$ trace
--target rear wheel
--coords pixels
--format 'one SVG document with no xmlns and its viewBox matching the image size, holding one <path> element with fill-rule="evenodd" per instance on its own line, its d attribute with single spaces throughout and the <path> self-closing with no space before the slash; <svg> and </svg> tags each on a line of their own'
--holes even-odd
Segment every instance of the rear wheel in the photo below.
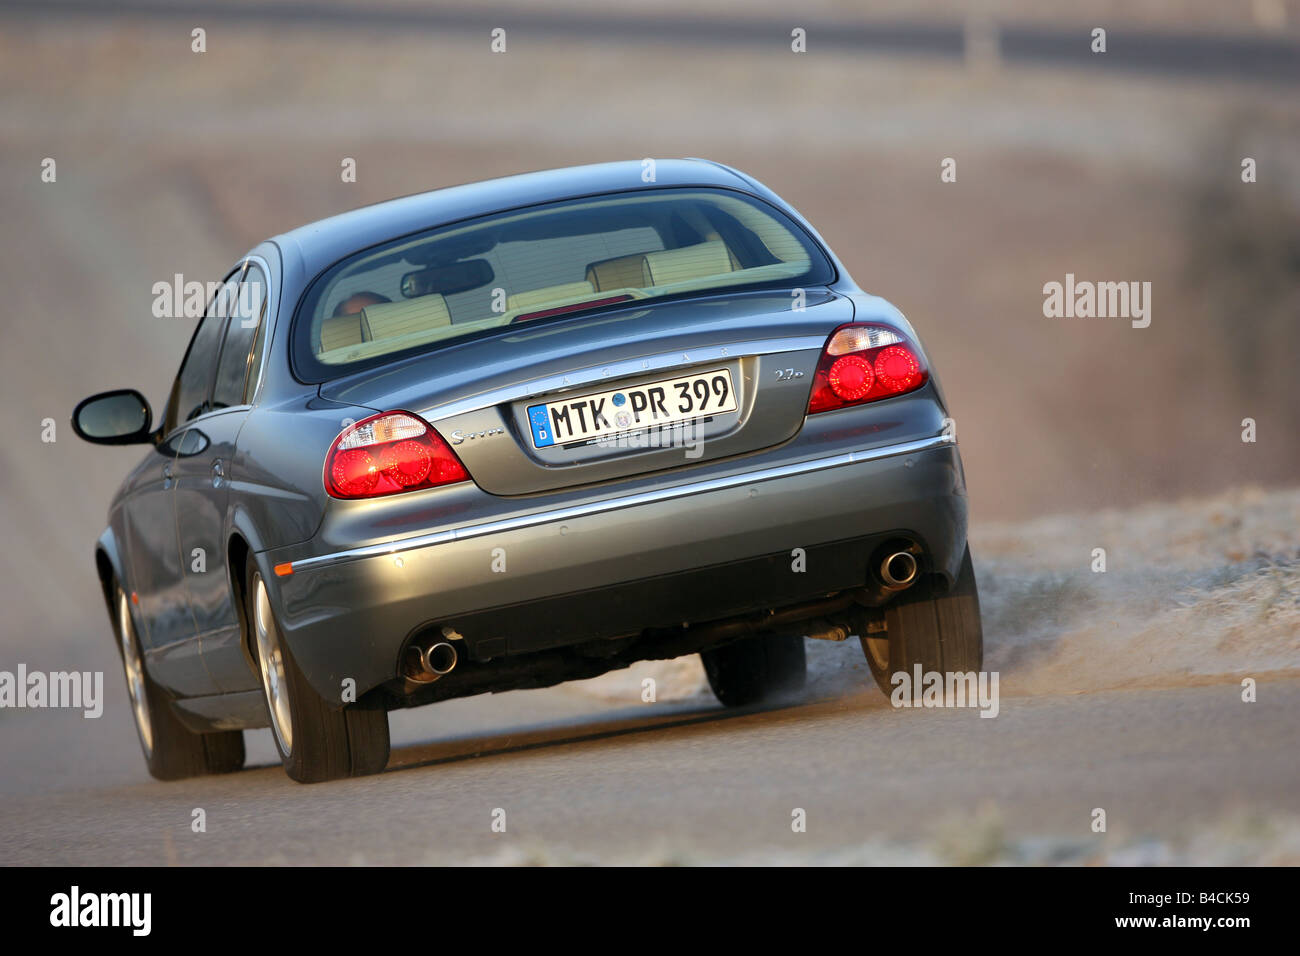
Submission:
<svg viewBox="0 0 1300 956">
<path fill-rule="evenodd" d="M 980 671 L 983 663 L 983 645 L 978 594 L 970 553 L 966 548 L 957 578 L 949 589 L 936 588 L 929 580 L 922 580 L 905 594 L 905 598 L 887 606 L 885 611 L 886 631 L 882 634 L 867 634 L 860 637 L 863 651 L 877 684 L 887 696 L 893 693 L 892 674 L 902 671 L 912 675 L 917 664 L 925 672 L 950 673 Z"/>
<path fill-rule="evenodd" d="M 388 718 L 385 710 L 331 706 L 315 692 L 296 664 L 279 631 L 261 573 L 250 563 L 246 592 L 249 604 L 248 617 L 273 735 L 287 774 L 296 781 L 307 783 L 378 773 L 386 767 L 390 750 Z"/>
<path fill-rule="evenodd" d="M 804 687 L 806 676 L 806 661 L 803 637 L 798 635 L 759 635 L 700 652 L 709 684 L 718 700 L 726 706 L 736 707 L 796 694 Z"/>
<path fill-rule="evenodd" d="M 204 734 L 192 732 L 177 718 L 165 693 L 149 676 L 146 670 L 127 595 L 120 586 L 116 586 L 114 598 L 116 631 L 133 715 L 139 740 L 150 774 L 159 780 L 174 780 L 201 775 L 233 772 L 243 767 L 245 752 L 242 732 L 238 730 Z"/>
</svg>

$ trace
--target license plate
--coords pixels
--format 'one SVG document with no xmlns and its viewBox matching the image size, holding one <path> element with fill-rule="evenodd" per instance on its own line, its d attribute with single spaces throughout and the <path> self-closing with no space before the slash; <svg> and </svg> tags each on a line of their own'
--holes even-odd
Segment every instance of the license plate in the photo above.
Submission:
<svg viewBox="0 0 1300 956">
<path fill-rule="evenodd" d="M 724 368 L 641 385 L 611 390 L 570 399 L 531 406 L 527 408 L 534 447 L 539 448 L 596 440 L 626 432 L 674 424 L 715 414 L 736 411 L 738 405 L 730 371 Z"/>
</svg>

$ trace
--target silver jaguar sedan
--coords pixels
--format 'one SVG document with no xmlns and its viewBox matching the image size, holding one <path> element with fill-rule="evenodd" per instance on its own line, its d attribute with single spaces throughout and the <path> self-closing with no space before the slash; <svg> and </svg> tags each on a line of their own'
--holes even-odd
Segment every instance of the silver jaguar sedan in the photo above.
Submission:
<svg viewBox="0 0 1300 956">
<path fill-rule="evenodd" d="M 979 671 L 983 641 L 969 549 L 964 474 L 939 381 L 914 329 L 893 305 L 860 289 L 806 221 L 767 188 L 734 168 L 694 159 L 615 163 L 526 174 L 384 202 L 304 226 L 259 244 L 228 273 L 197 326 L 159 420 L 138 390 L 104 392 L 78 404 L 72 424 L 84 440 L 148 448 L 114 497 L 94 557 L 124 665 L 135 722 L 150 772 L 163 779 L 237 770 L 244 763 L 243 729 L 270 726 L 289 776 L 304 783 L 381 771 L 389 759 L 388 711 L 466 695 L 554 685 L 648 660 L 700 653 L 711 688 L 724 706 L 747 706 L 797 693 L 805 679 L 805 640 L 859 641 L 874 678 L 888 694 L 893 673 Z"/>
</svg>

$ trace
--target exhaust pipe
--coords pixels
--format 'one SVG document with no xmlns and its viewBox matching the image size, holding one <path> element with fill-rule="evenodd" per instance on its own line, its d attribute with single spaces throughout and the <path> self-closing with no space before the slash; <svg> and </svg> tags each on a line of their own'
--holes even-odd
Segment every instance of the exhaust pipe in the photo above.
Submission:
<svg viewBox="0 0 1300 956">
<path fill-rule="evenodd" d="M 430 683 L 451 672 L 458 662 L 458 653 L 453 645 L 444 640 L 425 647 L 415 644 L 409 646 L 406 653 L 406 676 L 412 680 L 421 683 Z"/>
<path fill-rule="evenodd" d="M 887 555 L 881 563 L 879 570 L 880 576 L 885 585 L 892 590 L 901 590 L 910 586 L 916 579 L 918 572 L 918 565 L 916 559 L 909 551 L 899 551 Z"/>
<path fill-rule="evenodd" d="M 807 639 L 822 640 L 836 642 L 846 641 L 853 634 L 851 626 L 844 622 L 824 620 L 809 621 L 806 626 L 808 630 L 803 636 Z"/>
<path fill-rule="evenodd" d="M 453 645 L 447 642 L 439 642 L 430 646 L 422 655 L 428 670 L 438 676 L 442 676 L 453 671 L 458 661 L 458 654 Z"/>
</svg>

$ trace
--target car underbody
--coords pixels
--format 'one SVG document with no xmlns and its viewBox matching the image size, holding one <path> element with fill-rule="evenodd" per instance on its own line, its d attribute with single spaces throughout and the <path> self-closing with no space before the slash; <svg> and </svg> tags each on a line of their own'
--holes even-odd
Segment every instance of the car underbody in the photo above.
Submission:
<svg viewBox="0 0 1300 956">
<path fill-rule="evenodd" d="M 801 549 L 803 554 L 784 552 L 560 598 L 546 604 L 505 607 L 474 616 L 489 633 L 527 634 L 529 648 L 498 657 L 487 655 L 450 627 L 434 623 L 412 635 L 401 654 L 403 676 L 380 685 L 385 707 L 409 707 L 472 694 L 544 687 L 571 680 L 590 678 L 644 660 L 672 659 L 763 634 L 796 634 L 804 638 L 842 641 L 885 629 L 884 605 L 900 597 L 925 571 L 925 549 L 908 533 L 888 533 Z M 444 642 L 457 649 L 449 672 L 440 675 L 412 663 L 411 647 L 426 649 Z M 885 581 L 887 563 L 902 553 L 914 554 L 918 560 L 910 575 Z M 606 635 L 612 620 L 659 622 L 629 633 Z M 820 572 L 792 572 L 791 565 L 806 562 Z M 538 629 L 536 622 L 555 622 Z"/>
</svg>

